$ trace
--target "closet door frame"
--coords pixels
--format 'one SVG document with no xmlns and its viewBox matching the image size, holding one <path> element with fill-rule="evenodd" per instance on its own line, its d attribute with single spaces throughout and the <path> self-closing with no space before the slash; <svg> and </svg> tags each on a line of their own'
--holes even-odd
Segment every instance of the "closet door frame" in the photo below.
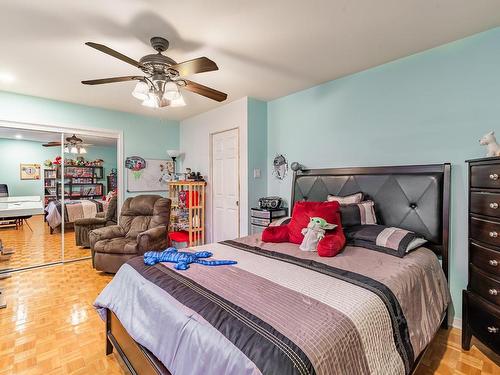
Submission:
<svg viewBox="0 0 500 375">
<path fill-rule="evenodd" d="M 118 197 L 117 215 L 119 215 L 124 199 L 124 173 L 123 130 L 113 130 L 76 125 L 72 125 L 52 123 L 53 124 L 23 122 L 4 120 L 0 119 L 0 127 L 11 128 L 23 130 L 30 130 L 43 131 L 55 133 L 59 133 L 62 141 L 65 133 L 76 133 L 83 136 L 87 135 L 92 136 L 98 135 L 99 136 L 116 139 L 117 151 L 117 165 Z M 51 262 L 46 264 L 23 267 L 13 270 L 7 272 L 12 272 L 35 268 L 51 266 L 51 265 L 62 264 L 77 261 L 83 259 L 88 259 L 88 257 L 66 260 L 64 257 L 64 210 L 62 210 L 62 221 L 63 219 L 61 242 L 61 260 L 58 262 Z M 65 158 L 63 150 L 63 146 L 61 146 L 61 154 L 63 165 L 64 165 Z M 64 183 L 64 175 L 62 172 L 61 177 Z M 64 194 L 62 194 L 62 200 L 64 203 Z"/>
</svg>

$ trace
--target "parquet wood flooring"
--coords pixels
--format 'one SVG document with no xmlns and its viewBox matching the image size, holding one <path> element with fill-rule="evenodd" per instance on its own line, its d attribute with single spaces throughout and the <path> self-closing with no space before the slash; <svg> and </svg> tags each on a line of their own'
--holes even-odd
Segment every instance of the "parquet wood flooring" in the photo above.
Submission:
<svg viewBox="0 0 500 375">
<path fill-rule="evenodd" d="M 0 261 L 0 269 L 11 268 L 15 269 L 23 267 L 38 265 L 61 261 L 61 233 L 56 233 L 50 234 L 48 225 L 43 221 L 43 215 L 38 215 L 28 219 L 33 231 L 32 233 L 26 224 L 16 230 L 14 227 L 4 228 L 0 228 L 0 238 L 3 242 L 5 248 L 14 248 L 15 253 L 11 255 L 9 260 L 5 261 Z M 65 260 L 75 259 L 90 256 L 90 250 L 79 247 L 75 245 L 75 235 L 73 229 L 68 229 L 64 235 L 65 255 Z"/>
<path fill-rule="evenodd" d="M 94 299 L 110 280 L 112 276 L 92 270 L 90 260 L 15 273 L 8 279 L 0 280 L 0 288 L 4 288 L 8 304 L 7 308 L 0 311 L 0 375 L 15 374 L 129 374 L 115 353 L 107 357 L 104 352 L 105 339 L 104 334 L 104 325 L 92 306 Z M 497 356 L 474 340 L 470 352 L 461 351 L 460 342 L 460 330 L 454 329 L 440 330 L 417 370 L 416 375 L 427 375 L 431 374 L 444 375 L 452 374 L 459 375 L 469 374 L 500 375 Z"/>
</svg>

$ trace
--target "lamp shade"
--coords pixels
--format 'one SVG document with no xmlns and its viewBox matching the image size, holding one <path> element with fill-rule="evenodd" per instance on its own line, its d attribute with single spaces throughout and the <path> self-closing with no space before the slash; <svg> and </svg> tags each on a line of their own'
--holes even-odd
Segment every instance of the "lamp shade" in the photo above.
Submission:
<svg viewBox="0 0 500 375">
<path fill-rule="evenodd" d="M 78 154 L 78 148 L 76 146 L 72 146 L 70 149 L 70 153 L 74 154 Z"/>
<path fill-rule="evenodd" d="M 146 98 L 143 100 L 142 105 L 147 107 L 154 108 L 158 108 L 159 106 L 159 101 L 160 101 L 157 95 L 154 91 L 149 91 L 149 92 Z"/>
<path fill-rule="evenodd" d="M 179 150 L 167 150 L 167 154 L 172 158 L 176 158 L 180 156 L 180 154 L 181 154 Z"/>
<path fill-rule="evenodd" d="M 147 83 L 143 81 L 139 81 L 132 92 L 132 95 L 136 98 L 140 100 L 144 100 L 147 99 L 149 91 L 149 87 Z"/>
<path fill-rule="evenodd" d="M 186 104 L 182 95 L 180 93 L 178 98 L 171 101 L 170 102 L 170 106 L 173 107 L 181 107 L 186 105 Z"/>
<path fill-rule="evenodd" d="M 79 153 L 82 154 L 86 154 L 87 152 L 87 151 L 84 147 L 80 147 L 79 149 Z"/>
<path fill-rule="evenodd" d="M 178 87 L 176 83 L 172 81 L 169 81 L 165 83 L 164 90 L 164 98 L 170 101 L 176 100 L 180 97 L 180 93 Z"/>
</svg>

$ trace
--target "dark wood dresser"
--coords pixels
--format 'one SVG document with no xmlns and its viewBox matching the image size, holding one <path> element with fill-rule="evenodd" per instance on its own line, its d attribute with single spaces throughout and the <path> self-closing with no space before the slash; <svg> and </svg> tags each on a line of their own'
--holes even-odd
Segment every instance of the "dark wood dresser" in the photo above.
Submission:
<svg viewBox="0 0 500 375">
<path fill-rule="evenodd" d="M 467 290 L 463 290 L 462 341 L 462 347 L 467 351 L 470 347 L 471 336 L 473 335 L 497 353 L 500 353 L 500 157 L 468 160 L 469 170 L 469 266 L 468 283 Z"/>
</svg>

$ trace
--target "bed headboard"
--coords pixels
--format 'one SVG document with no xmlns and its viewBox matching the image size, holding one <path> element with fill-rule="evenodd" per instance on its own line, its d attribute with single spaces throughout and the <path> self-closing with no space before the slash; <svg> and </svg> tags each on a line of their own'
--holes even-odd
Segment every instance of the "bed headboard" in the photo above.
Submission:
<svg viewBox="0 0 500 375">
<path fill-rule="evenodd" d="M 422 234 L 429 242 L 429 247 L 441 257 L 443 270 L 448 278 L 449 217 L 450 203 L 450 189 L 451 167 L 449 163 L 443 164 L 399 166 L 364 167 L 317 169 L 308 169 L 297 163 L 293 163 L 292 168 L 294 172 L 290 208 L 290 213 L 295 202 L 300 200 L 325 201 L 328 194 L 343 196 L 363 191 L 366 199 L 374 200 L 377 218 L 381 224 L 403 228 Z"/>
</svg>

